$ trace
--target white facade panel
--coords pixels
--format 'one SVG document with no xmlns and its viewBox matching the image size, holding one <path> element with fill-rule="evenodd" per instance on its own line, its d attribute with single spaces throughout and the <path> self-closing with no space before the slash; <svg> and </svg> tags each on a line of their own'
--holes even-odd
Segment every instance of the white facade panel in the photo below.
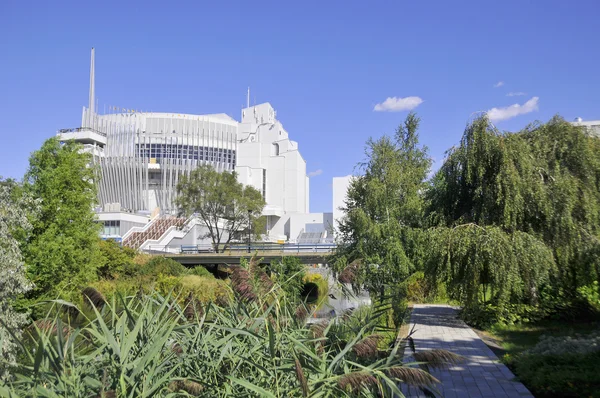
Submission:
<svg viewBox="0 0 600 398">
<path fill-rule="evenodd" d="M 343 209 L 346 198 L 348 189 L 352 179 L 352 175 L 341 177 L 333 177 L 333 224 L 336 232 L 337 231 L 339 223 L 344 216 Z"/>
</svg>

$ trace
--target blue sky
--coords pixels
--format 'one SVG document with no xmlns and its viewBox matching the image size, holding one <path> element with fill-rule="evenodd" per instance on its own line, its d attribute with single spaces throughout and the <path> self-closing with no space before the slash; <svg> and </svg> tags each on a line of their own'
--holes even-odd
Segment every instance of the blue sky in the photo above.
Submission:
<svg viewBox="0 0 600 398">
<path fill-rule="evenodd" d="M 392 134 L 412 106 L 422 119 L 420 136 L 439 165 L 445 150 L 457 143 L 472 112 L 492 110 L 499 129 L 514 131 L 535 120 L 546 121 L 556 113 L 566 118 L 600 119 L 600 30 L 598 1 L 345 1 L 264 2 L 260 1 L 121 2 L 54 2 L 1 0 L 0 5 L 0 176 L 22 178 L 30 153 L 61 128 L 80 126 L 81 108 L 88 103 L 89 47 L 96 47 L 96 93 L 99 103 L 143 110 L 188 113 L 225 112 L 239 120 L 248 85 L 251 89 L 251 102 L 271 102 L 292 139 L 298 141 L 309 172 L 315 172 L 311 180 L 311 212 L 331 211 L 331 177 L 352 174 L 355 164 L 364 159 L 364 144 L 368 137 Z"/>
</svg>

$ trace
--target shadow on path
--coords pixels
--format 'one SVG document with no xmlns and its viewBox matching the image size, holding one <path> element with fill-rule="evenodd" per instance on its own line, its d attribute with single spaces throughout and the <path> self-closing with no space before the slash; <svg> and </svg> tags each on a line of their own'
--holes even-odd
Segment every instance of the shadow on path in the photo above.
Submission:
<svg viewBox="0 0 600 398">
<path fill-rule="evenodd" d="M 413 338 L 417 351 L 436 349 L 445 349 L 465 357 L 465 362 L 455 365 L 443 370 L 435 370 L 431 372 L 441 383 L 438 389 L 442 397 L 452 398 L 497 397 L 533 397 L 524 385 L 516 380 L 511 371 L 503 364 L 499 362 L 496 356 L 474 331 L 458 318 L 458 308 L 445 305 L 432 305 L 416 304 L 413 309 L 410 328 L 414 327 L 415 332 Z M 421 392 L 403 386 L 403 391 L 407 397 L 426 397 Z M 405 362 L 414 361 L 408 349 L 405 353 Z"/>
</svg>

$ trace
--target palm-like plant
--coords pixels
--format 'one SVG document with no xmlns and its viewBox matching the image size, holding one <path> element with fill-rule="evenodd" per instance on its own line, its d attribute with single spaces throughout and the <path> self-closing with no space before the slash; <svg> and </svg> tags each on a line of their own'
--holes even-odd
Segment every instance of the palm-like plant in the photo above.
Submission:
<svg viewBox="0 0 600 398">
<path fill-rule="evenodd" d="M 250 264 L 249 270 L 240 268 L 232 286 L 237 299 L 225 306 L 211 304 L 201 307 L 190 298 L 181 306 L 176 298 L 157 294 L 132 296 L 107 303 L 100 300 L 93 301 L 94 293 L 87 289 L 86 295 L 94 311 L 88 316 L 80 311 L 77 327 L 66 326 L 59 316 L 42 324 L 32 326 L 31 342 L 23 342 L 21 360 L 10 381 L 0 387 L 0 396 L 79 397 L 115 397 L 188 396 L 212 397 L 237 396 L 285 397 L 402 396 L 398 384 L 405 383 L 422 388 L 432 388 L 438 381 L 423 369 L 402 363 L 399 343 L 385 353 L 377 350 L 376 322 L 378 311 L 363 319 L 360 327 L 349 317 L 348 324 L 334 321 L 315 325 L 307 325 L 304 317 L 297 317 L 296 303 L 289 302 L 279 286 L 266 280 L 259 267 Z M 457 355 L 444 352 L 434 354 L 431 363 L 436 364 L 457 361 Z"/>
</svg>

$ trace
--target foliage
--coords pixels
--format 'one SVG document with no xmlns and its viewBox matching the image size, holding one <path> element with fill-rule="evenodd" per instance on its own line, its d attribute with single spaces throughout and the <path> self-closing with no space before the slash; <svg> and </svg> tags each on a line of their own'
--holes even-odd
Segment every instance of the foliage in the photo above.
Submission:
<svg viewBox="0 0 600 398">
<path fill-rule="evenodd" d="M 501 308 L 508 303 L 518 303 L 537 304 L 540 288 L 549 281 L 550 273 L 556 269 L 551 250 L 531 235 L 517 231 L 509 234 L 497 227 L 489 226 L 481 227 L 475 224 L 467 224 L 451 228 L 437 228 L 430 231 L 430 252 L 427 268 L 427 274 L 431 279 L 432 286 L 441 281 L 446 284 L 449 297 L 462 303 L 468 308 L 490 302 Z"/>
<path fill-rule="evenodd" d="M 61 144 L 56 137 L 44 142 L 41 148 L 31 155 L 29 167 L 25 176 L 24 189 L 32 197 L 40 200 L 40 211 L 30 217 L 33 228 L 24 245 L 24 253 L 28 276 L 35 283 L 34 298 L 49 292 L 59 292 L 68 285 L 78 287 L 96 278 L 96 272 L 101 260 L 99 249 L 99 227 L 92 209 L 97 200 L 95 187 L 96 169 L 90 166 L 92 155 L 81 151 L 81 145 L 71 141 Z"/>
<path fill-rule="evenodd" d="M 289 296 L 292 300 L 300 297 L 300 292 L 302 291 L 306 274 L 306 268 L 297 257 L 289 256 L 284 256 L 280 260 L 272 262 L 270 266 L 270 271 L 274 279 Z"/>
<path fill-rule="evenodd" d="M 514 367 L 520 379 L 529 387 L 536 397 L 552 397 L 559 396 L 564 397 L 599 396 L 600 386 L 600 378 L 597 368 L 600 358 L 600 336 L 596 333 L 586 336 L 542 337 L 537 345 L 514 358 L 510 360 L 510 365 Z"/>
<path fill-rule="evenodd" d="M 579 294 L 596 312 L 600 313 L 600 290 L 599 286 L 598 281 L 594 281 L 593 284 L 587 286 L 583 286 L 578 289 Z"/>
<path fill-rule="evenodd" d="M 152 275 L 156 276 L 160 275 L 173 276 L 179 276 L 189 273 L 186 267 L 174 260 L 170 258 L 159 256 L 153 256 L 147 263 L 140 267 L 139 272 L 140 275 Z"/>
<path fill-rule="evenodd" d="M 368 139 L 366 146 L 366 161 L 359 165 L 365 174 L 354 177 L 350 185 L 345 203 L 346 218 L 338 225 L 344 244 L 338 256 L 344 256 L 349 263 L 361 258 L 362 265 L 356 274 L 356 285 L 365 285 L 369 290 L 383 292 L 385 285 L 391 281 L 400 281 L 415 271 L 420 261 L 420 256 L 424 246 L 416 244 L 420 236 L 418 228 L 422 226 L 424 203 L 421 192 L 425 187 L 425 180 L 431 164 L 427 149 L 419 146 L 417 132 L 420 120 L 415 114 L 411 113 L 397 130 L 394 138 L 384 136 L 378 140 Z"/>
<path fill-rule="evenodd" d="M 232 239 L 239 237 L 244 231 L 248 231 L 251 226 L 261 215 L 265 202 L 260 192 L 250 185 L 246 186 L 236 180 L 236 172 L 219 172 L 208 165 L 202 165 L 191 172 L 189 176 L 183 174 L 177 186 L 177 203 L 182 212 L 188 215 L 196 214 L 199 218 L 208 228 L 208 235 L 211 239 L 215 248 L 222 248 L 224 252 Z"/>
<path fill-rule="evenodd" d="M 135 265 L 133 260 L 137 254 L 135 250 L 127 247 L 122 247 L 112 239 L 100 241 L 99 247 L 101 256 L 100 265 L 98 269 L 98 277 L 111 279 L 124 274 L 130 273 Z"/>
<path fill-rule="evenodd" d="M 309 326 L 295 315 L 295 311 L 275 284 L 267 290 L 256 290 L 254 300 L 237 299 L 224 307 L 207 304 L 198 308 L 198 317 L 189 318 L 185 307 L 169 298 L 154 294 L 150 296 L 140 295 L 106 302 L 88 318 L 81 310 L 78 316 L 86 318 L 75 324 L 64 324 L 59 317 L 36 323 L 31 329 L 31 344 L 23 344 L 22 361 L 13 373 L 14 377 L 10 382 L 0 386 L 0 393 L 7 396 L 125 396 L 148 397 L 172 394 L 207 397 L 222 396 L 254 396 L 277 397 L 304 396 L 401 396 L 398 385 L 404 383 L 429 390 L 433 388 L 437 380 L 423 370 L 404 365 L 398 352 L 399 344 L 380 353 L 374 343 L 379 339 L 374 333 L 380 309 L 376 308 L 359 322 L 349 320 L 348 325 L 331 323 Z M 431 352 L 431 364 L 454 362 L 458 357 L 447 352 Z M 251 272 L 258 272 L 250 263 Z"/>
<path fill-rule="evenodd" d="M 430 288 L 423 272 L 421 271 L 417 271 L 410 276 L 399 285 L 399 296 L 404 298 L 409 301 L 415 303 L 422 303 L 426 301 L 430 296 Z"/>
<path fill-rule="evenodd" d="M 305 287 L 304 290 L 306 290 L 306 285 L 311 285 L 316 291 L 317 296 L 319 300 L 326 298 L 329 291 L 329 285 L 327 279 L 320 274 L 316 273 L 307 273 L 303 278 L 303 282 Z"/>
<path fill-rule="evenodd" d="M 7 367 L 15 365 L 15 355 L 16 343 L 15 338 L 19 338 L 21 328 L 26 321 L 26 316 L 15 311 L 13 307 L 14 301 L 17 296 L 25 293 L 31 289 L 32 285 L 25 275 L 25 268 L 19 243 L 15 235 L 21 232 L 27 232 L 31 227 L 27 219 L 24 209 L 30 206 L 33 210 L 38 204 L 20 193 L 15 193 L 14 189 L 15 185 L 6 184 L 0 179 L 0 355 L 6 359 L 5 363 L 0 366 L 0 379 L 6 376 Z"/>
<path fill-rule="evenodd" d="M 205 266 L 200 265 L 194 268 L 190 271 L 190 274 L 198 276 L 210 278 L 214 278 L 214 276 L 211 272 L 207 270 Z"/>
<path fill-rule="evenodd" d="M 575 293 L 577 288 L 591 283 L 600 277 L 600 254 L 598 237 L 600 230 L 600 140 L 587 135 L 581 127 L 574 126 L 557 117 L 542 125 L 533 125 L 516 134 L 499 133 L 486 117 L 480 117 L 468 126 L 459 146 L 448 152 L 446 161 L 433 179 L 428 194 L 428 218 L 431 224 L 453 228 L 457 225 L 472 223 L 482 227 L 494 226 L 498 241 L 510 239 L 527 249 L 528 242 L 535 242 L 537 254 L 532 254 L 529 262 L 531 271 L 540 269 L 545 273 L 547 260 L 541 249 L 541 243 L 547 246 L 556 265 L 550 282 L 556 291 Z M 513 260 L 510 256 L 500 256 L 494 263 L 504 263 L 501 267 L 509 269 Z M 514 279 L 514 272 L 509 278 Z M 500 231 L 507 235 L 501 236 Z"/>
</svg>

